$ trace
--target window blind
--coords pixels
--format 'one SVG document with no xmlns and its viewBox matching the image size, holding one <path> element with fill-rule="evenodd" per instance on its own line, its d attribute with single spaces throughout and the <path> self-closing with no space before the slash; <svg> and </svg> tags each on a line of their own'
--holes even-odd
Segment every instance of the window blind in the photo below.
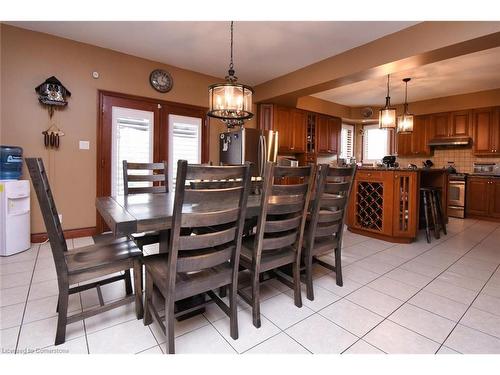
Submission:
<svg viewBox="0 0 500 375">
<path fill-rule="evenodd" d="M 341 132 L 341 158 L 352 158 L 354 155 L 354 126 L 352 125 L 343 124 Z"/>
</svg>

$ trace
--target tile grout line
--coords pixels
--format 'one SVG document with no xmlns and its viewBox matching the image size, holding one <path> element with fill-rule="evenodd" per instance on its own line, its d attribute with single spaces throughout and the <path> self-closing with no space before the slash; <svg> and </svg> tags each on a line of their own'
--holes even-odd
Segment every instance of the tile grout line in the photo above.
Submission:
<svg viewBox="0 0 500 375">
<path fill-rule="evenodd" d="M 360 340 L 362 339 L 377 327 L 385 321 L 393 314 L 412 298 L 439 277 L 443 273 L 445 272 L 457 262 L 461 259 L 467 254 L 480 244 L 494 232 L 497 228 L 492 229 L 484 238 L 473 246 L 466 252 L 460 257 L 441 272 L 409 298 L 401 305 L 393 311 L 386 317 L 380 322 L 362 336 Z M 432 247 L 428 250 L 419 255 L 419 256 L 426 253 L 436 247 L 438 244 L 436 246 Z M 449 240 L 457 235 L 456 233 L 455 235 L 439 243 L 443 243 Z M 418 333 L 419 336 L 426 337 L 422 335 Z M 441 345 L 442 346 L 446 340 L 446 338 Z M 352 347 L 356 342 L 351 345 Z M 407 327 L 403 327 L 407 329 Z M 345 349 L 348 350 L 349 348 Z"/>
<path fill-rule="evenodd" d="M 475 300 L 477 299 L 481 292 L 489 281 L 490 281 L 493 276 L 500 268 L 500 263 L 492 273 L 481 289 L 479 291 L 460 318 L 456 323 L 443 342 L 438 349 L 439 352 L 439 350 L 450 336 L 456 328 L 460 323 L 460 322 L 470 309 Z M 497 337 L 486 333 L 471 327 L 467 327 L 474 330 L 488 335 L 500 339 L 500 338 Z"/>
<path fill-rule="evenodd" d="M 36 251 L 37 253 L 36 255 L 31 278 L 27 293 L 24 307 L 20 325 L 18 333 L 16 342 L 15 351 L 13 352 L 17 353 L 20 337 L 23 327 L 24 318 L 26 311 L 29 296 L 31 288 L 31 285 L 34 274 L 35 269 L 39 254 L 40 246 L 39 244 L 38 247 Z"/>
</svg>

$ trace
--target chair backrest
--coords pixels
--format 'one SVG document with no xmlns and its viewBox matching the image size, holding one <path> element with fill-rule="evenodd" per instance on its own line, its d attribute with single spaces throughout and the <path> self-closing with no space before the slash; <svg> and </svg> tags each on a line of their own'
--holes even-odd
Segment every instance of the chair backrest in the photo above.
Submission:
<svg viewBox="0 0 500 375">
<path fill-rule="evenodd" d="M 356 166 L 344 167 L 330 167 L 326 164 L 321 164 L 318 168 L 316 176 L 315 198 L 312 205 L 309 225 L 306 235 L 306 243 L 313 245 L 316 238 L 323 237 L 331 237 L 337 240 L 339 244 L 341 243 L 346 212 L 346 207 L 348 203 L 356 170 Z"/>
<path fill-rule="evenodd" d="M 58 277 L 60 279 L 67 274 L 67 267 L 64 254 L 67 250 L 67 246 L 62 229 L 54 200 L 51 191 L 47 175 L 42 158 L 25 158 L 28 169 L 39 204 L 49 239 Z"/>
<path fill-rule="evenodd" d="M 204 270 L 230 261 L 233 267 L 233 277 L 237 279 L 240 252 L 247 201 L 250 184 L 250 164 L 229 167 L 213 166 L 190 165 L 184 160 L 179 160 L 178 165 L 170 241 L 169 264 L 169 287 L 175 284 L 175 275 L 178 273 Z M 210 179 L 224 180 L 228 179 L 235 180 L 234 186 L 221 188 L 215 187 L 191 189 L 185 183 L 194 180 L 208 180 Z M 208 227 L 212 228 L 208 233 L 202 229 Z M 184 228 L 189 228 L 189 231 L 180 231 Z"/>
<path fill-rule="evenodd" d="M 306 218 L 312 187 L 314 167 L 311 165 L 298 167 L 278 166 L 272 162 L 267 162 L 264 175 L 263 190 L 261 197 L 261 206 L 254 243 L 254 257 L 259 263 L 262 254 L 280 250 L 286 247 L 291 247 L 300 257 Z M 292 184 L 277 184 L 284 178 L 298 183 Z"/>
<path fill-rule="evenodd" d="M 126 160 L 123 160 L 123 176 L 124 194 L 126 195 L 130 194 L 149 193 L 164 193 L 168 192 L 168 176 L 167 178 L 168 165 L 166 161 L 159 163 L 131 163 Z M 132 186 L 130 185 L 135 182 L 146 182 L 151 184 L 151 186 Z M 150 173 L 142 174 L 132 174 L 128 171 L 145 171 Z"/>
</svg>

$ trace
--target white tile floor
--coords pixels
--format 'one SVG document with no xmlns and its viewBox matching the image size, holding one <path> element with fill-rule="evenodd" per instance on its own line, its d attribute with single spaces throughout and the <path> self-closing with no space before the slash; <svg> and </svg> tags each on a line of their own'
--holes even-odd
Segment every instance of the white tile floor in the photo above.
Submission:
<svg viewBox="0 0 500 375">
<path fill-rule="evenodd" d="M 475 353 L 500 353 L 500 224 L 480 221 L 451 219 L 448 235 L 427 245 L 421 233 L 417 242 L 406 245 L 391 244 L 346 232 L 344 243 L 344 287 L 337 287 L 333 273 L 320 266 L 315 266 L 315 301 L 308 301 L 303 294 L 304 305 L 300 310 L 293 305 L 292 292 L 274 279 L 263 285 L 262 327 L 256 330 L 251 323 L 251 309 L 240 300 L 239 325 L 239 340 L 232 340 L 229 335 L 229 321 L 216 305 L 210 305 L 204 314 L 179 323 L 176 328 L 176 352 L 181 353 Z M 143 353 L 160 354 L 166 340 L 156 324 L 146 327 L 135 318 L 133 305 L 125 306 L 68 326 L 66 344 L 53 347 L 56 321 L 57 282 L 49 245 L 34 245 L 30 250 L 8 258 L 0 258 L 0 334 L 2 353 L 16 352 L 123 353 Z M 94 290 L 72 296 L 70 303 L 70 311 L 80 311 L 98 304 Z M 124 295 L 124 286 L 121 282 L 103 287 L 104 300 L 109 301 Z M 83 246 L 93 242 L 91 237 L 68 240 L 69 248 Z"/>
</svg>

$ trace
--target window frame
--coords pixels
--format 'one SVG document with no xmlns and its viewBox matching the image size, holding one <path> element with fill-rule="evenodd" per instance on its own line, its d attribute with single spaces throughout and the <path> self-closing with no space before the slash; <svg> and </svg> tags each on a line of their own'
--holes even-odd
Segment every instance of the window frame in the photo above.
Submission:
<svg viewBox="0 0 500 375">
<path fill-rule="evenodd" d="M 349 158 L 351 159 L 355 157 L 355 146 L 356 142 L 355 125 L 352 124 L 342 123 L 341 129 L 340 144 L 340 148 L 339 157 L 346 159 Z M 351 151 L 352 155 L 350 156 L 343 155 L 343 147 L 344 147 L 342 135 L 343 134 L 343 130 L 347 128 L 352 131 L 352 137 L 351 144 L 352 142 Z"/>
<path fill-rule="evenodd" d="M 363 134 L 361 147 L 362 163 L 380 163 L 382 158 L 378 159 L 366 159 L 365 156 L 366 151 L 365 148 L 365 143 L 367 135 L 366 136 L 366 131 L 370 129 L 374 129 L 385 130 L 387 135 L 387 144 L 386 153 L 384 156 L 392 153 L 392 133 L 390 129 L 379 129 L 378 124 L 367 124 L 363 125 Z"/>
</svg>

